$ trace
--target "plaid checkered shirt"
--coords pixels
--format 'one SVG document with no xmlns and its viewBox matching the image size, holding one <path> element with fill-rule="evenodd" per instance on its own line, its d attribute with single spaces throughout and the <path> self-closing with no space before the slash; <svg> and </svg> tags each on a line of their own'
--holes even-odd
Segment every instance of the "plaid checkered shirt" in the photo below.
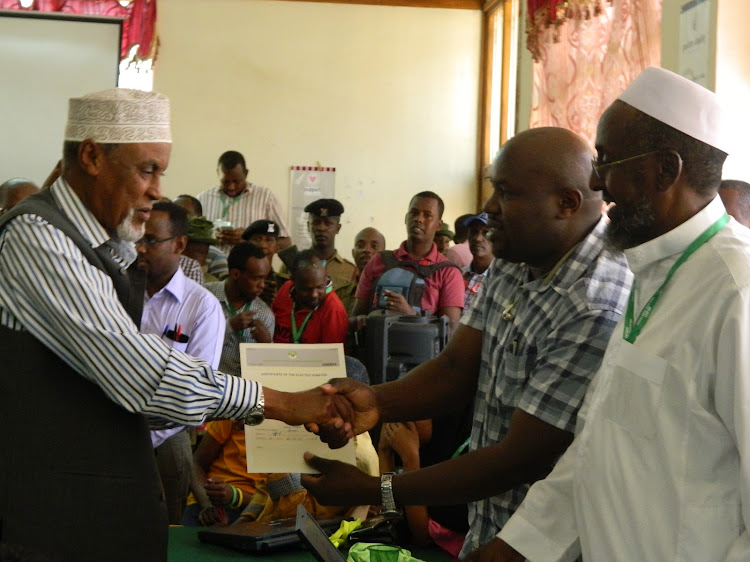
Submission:
<svg viewBox="0 0 750 562">
<path fill-rule="evenodd" d="M 603 236 L 606 225 L 603 218 L 586 238 L 546 276 L 532 280 L 527 266 L 498 259 L 493 261 L 488 278 L 470 310 L 460 322 L 483 333 L 481 360 L 475 404 L 470 449 L 474 450 L 496 444 L 506 437 L 514 411 L 518 408 L 555 427 L 572 433 L 587 386 L 600 365 L 608 340 L 625 307 L 632 280 L 624 254 L 605 249 Z M 525 484 L 498 495 L 469 504 L 469 530 L 460 558 L 493 538 L 523 501 L 529 486 Z"/>
<path fill-rule="evenodd" d="M 220 302 L 226 321 L 223 344 L 219 368 L 223 372 L 239 377 L 241 376 L 241 364 L 239 347 L 240 343 L 257 343 L 249 328 L 236 333 L 231 327 L 230 320 L 233 314 L 229 307 L 225 290 L 226 281 L 208 283 L 206 287 Z M 275 330 L 275 317 L 269 306 L 258 297 L 252 300 L 249 311 L 256 313 L 256 319 L 263 323 L 272 338 Z"/>
</svg>

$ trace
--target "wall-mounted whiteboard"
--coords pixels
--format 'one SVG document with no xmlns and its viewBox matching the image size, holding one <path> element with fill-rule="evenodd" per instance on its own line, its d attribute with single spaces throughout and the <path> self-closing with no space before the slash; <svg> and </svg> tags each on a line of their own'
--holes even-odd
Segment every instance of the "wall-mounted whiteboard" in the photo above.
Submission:
<svg viewBox="0 0 750 562">
<path fill-rule="evenodd" d="M 91 18 L 12 11 L 0 11 L 0 139 L 0 183 L 12 177 L 25 177 L 39 183 L 45 179 L 61 156 L 64 129 L 69 98 L 100 90 L 117 86 L 122 20 L 118 18 Z"/>
</svg>

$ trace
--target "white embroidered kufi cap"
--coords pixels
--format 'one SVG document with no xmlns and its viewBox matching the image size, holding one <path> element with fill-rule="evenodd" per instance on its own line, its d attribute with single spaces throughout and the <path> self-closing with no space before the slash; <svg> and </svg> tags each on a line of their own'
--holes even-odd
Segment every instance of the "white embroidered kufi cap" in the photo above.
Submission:
<svg viewBox="0 0 750 562">
<path fill-rule="evenodd" d="M 715 93 L 677 74 L 661 68 L 649 67 L 642 71 L 617 99 L 629 105 L 685 134 L 726 153 L 730 153 L 731 139 L 729 116 Z"/>
<path fill-rule="evenodd" d="M 121 88 L 113 88 L 69 100 L 68 120 L 66 126 L 65 141 L 81 141 L 88 139 L 101 143 L 171 143 L 170 116 L 169 98 L 160 93 Z"/>
</svg>

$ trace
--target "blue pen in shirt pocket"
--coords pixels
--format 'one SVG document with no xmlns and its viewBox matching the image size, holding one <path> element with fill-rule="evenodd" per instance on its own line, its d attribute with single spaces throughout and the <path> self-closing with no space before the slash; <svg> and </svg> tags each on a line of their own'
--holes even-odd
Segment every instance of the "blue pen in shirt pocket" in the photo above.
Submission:
<svg viewBox="0 0 750 562">
<path fill-rule="evenodd" d="M 178 343 L 187 343 L 189 340 L 189 336 L 182 332 L 182 326 L 177 324 L 171 330 L 168 325 L 163 329 L 162 337 L 166 337 L 171 340 Z"/>
</svg>

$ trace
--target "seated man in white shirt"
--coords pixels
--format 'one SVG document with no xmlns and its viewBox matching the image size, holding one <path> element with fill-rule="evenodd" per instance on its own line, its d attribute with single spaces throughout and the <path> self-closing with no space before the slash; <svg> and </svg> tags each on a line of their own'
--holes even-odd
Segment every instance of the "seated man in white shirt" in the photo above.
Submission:
<svg viewBox="0 0 750 562">
<path fill-rule="evenodd" d="M 224 318 L 218 301 L 210 292 L 185 276 L 180 267 L 180 256 L 187 243 L 187 214 L 182 208 L 172 203 L 160 202 L 154 204 L 151 214 L 145 226 L 145 235 L 136 244 L 138 255 L 138 267 L 148 272 L 141 328 L 142 333 L 159 334 L 168 345 L 208 362 L 214 368 L 218 367 L 223 339 Z M 157 461 L 165 493 L 170 524 L 179 524 L 182 520 L 192 469 L 192 455 L 190 439 L 184 425 L 169 429 L 152 431 L 152 442 L 156 448 Z"/>
</svg>

